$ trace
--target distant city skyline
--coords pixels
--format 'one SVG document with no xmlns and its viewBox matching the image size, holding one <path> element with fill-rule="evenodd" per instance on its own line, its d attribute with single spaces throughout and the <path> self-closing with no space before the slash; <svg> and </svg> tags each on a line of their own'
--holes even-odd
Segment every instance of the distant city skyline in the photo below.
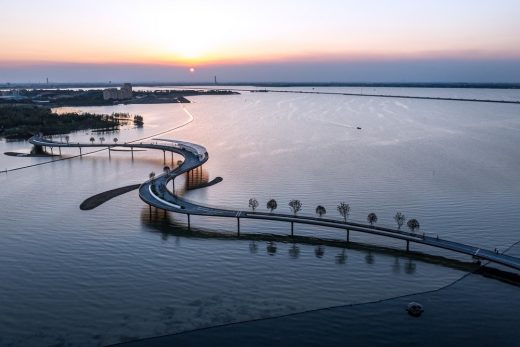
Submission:
<svg viewBox="0 0 520 347">
<path fill-rule="evenodd" d="M 512 0 L 476 1 L 463 0 L 452 2 L 445 0 L 344 1 L 336 0 L 316 1 L 232 0 L 215 2 L 201 0 L 189 1 L 77 1 L 51 0 L 46 2 L 22 0 L 3 3 L 0 15 L 0 83 L 11 82 L 62 82 L 153 81 L 210 82 L 216 74 L 221 82 L 458 82 L 520 82 L 520 23 L 516 18 L 520 11 L 520 3 Z"/>
</svg>

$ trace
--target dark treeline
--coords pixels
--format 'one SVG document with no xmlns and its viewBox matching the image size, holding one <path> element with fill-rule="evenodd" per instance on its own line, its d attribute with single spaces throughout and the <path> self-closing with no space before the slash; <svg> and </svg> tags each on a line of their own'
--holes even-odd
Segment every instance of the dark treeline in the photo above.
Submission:
<svg viewBox="0 0 520 347">
<path fill-rule="evenodd" d="M 86 113 L 81 114 L 75 113 L 58 114 L 54 113 L 48 108 L 29 105 L 2 105 L 0 108 L 0 136 L 11 139 L 26 139 L 40 132 L 45 135 L 64 134 L 74 131 L 90 129 L 105 129 L 115 130 L 125 122 L 112 115 L 101 115 Z"/>
<path fill-rule="evenodd" d="M 209 95 L 228 95 L 239 94 L 238 92 L 229 90 L 219 89 L 200 90 L 196 89 L 185 89 L 179 90 L 174 89 L 170 90 L 157 90 L 153 91 L 153 95 L 173 95 L 186 96 Z M 137 92 L 145 94 L 150 92 Z"/>
<path fill-rule="evenodd" d="M 184 96 L 209 95 L 224 95 L 239 94 L 238 92 L 227 90 L 197 90 L 193 89 L 185 90 L 166 90 L 144 91 L 133 91 L 133 97 L 126 99 L 121 99 L 117 100 L 111 99 L 105 101 L 102 90 L 87 90 L 49 89 L 13 89 L 7 93 L 13 94 L 8 98 L 0 98 L 0 104 L 21 104 L 44 105 L 51 107 L 74 106 L 101 106 L 119 104 L 146 104 L 169 103 L 187 103 L 191 102 Z"/>
</svg>

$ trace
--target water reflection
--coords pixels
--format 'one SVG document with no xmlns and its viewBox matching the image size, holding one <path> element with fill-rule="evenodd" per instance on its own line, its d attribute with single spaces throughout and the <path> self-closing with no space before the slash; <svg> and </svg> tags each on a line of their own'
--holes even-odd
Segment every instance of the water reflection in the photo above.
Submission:
<svg viewBox="0 0 520 347">
<path fill-rule="evenodd" d="M 201 166 L 191 170 L 185 174 L 185 185 L 184 187 L 186 191 L 189 190 L 196 189 L 202 186 L 203 186 L 209 182 L 209 173 Z"/>
<path fill-rule="evenodd" d="M 316 245 L 315 252 L 315 256 L 318 258 L 322 258 L 324 256 L 325 250 L 323 246 L 322 245 L 318 245 L 317 247 Z"/>
<path fill-rule="evenodd" d="M 297 259 L 299 257 L 300 253 L 300 248 L 294 243 L 293 243 L 288 252 L 290 257 L 294 259 Z"/>
<path fill-rule="evenodd" d="M 275 242 L 271 241 L 269 241 L 267 245 L 267 252 L 270 256 L 274 256 L 276 254 L 277 250 L 277 248 Z"/>
<path fill-rule="evenodd" d="M 249 249 L 251 254 L 256 254 L 258 250 L 258 248 L 257 244 L 254 240 L 249 243 Z"/>
<path fill-rule="evenodd" d="M 335 264 L 345 264 L 347 260 L 347 249 L 363 252 L 365 263 L 370 265 L 375 264 L 375 253 L 393 257 L 394 261 L 390 265 L 393 273 L 400 273 L 402 266 L 407 274 L 416 274 L 417 261 L 468 271 L 475 270 L 475 265 L 471 262 L 465 262 L 460 260 L 450 259 L 439 256 L 417 253 L 411 254 L 400 249 L 377 247 L 372 248 L 351 241 L 348 245 L 344 242 L 335 240 L 326 240 L 303 236 L 293 237 L 282 235 L 242 234 L 238 239 L 234 231 L 226 232 L 220 232 L 198 228 L 192 224 L 191 229 L 188 229 L 185 216 L 167 212 L 156 208 L 143 207 L 141 211 L 141 222 L 151 231 L 160 233 L 161 239 L 165 241 L 174 236 L 176 244 L 183 238 L 211 238 L 216 239 L 249 241 L 247 244 L 250 254 L 257 254 L 262 242 L 266 242 L 266 253 L 271 256 L 276 255 L 278 248 L 277 241 L 288 245 L 287 253 L 291 259 L 301 259 L 301 245 L 313 245 L 315 258 L 323 258 L 325 254 L 325 247 L 331 247 L 342 250 L 334 258 Z M 406 259 L 406 265 L 402 263 L 401 259 Z"/>
<path fill-rule="evenodd" d="M 335 263 L 338 264 L 345 264 L 346 262 L 347 257 L 345 248 L 343 248 L 341 252 L 337 255 L 335 257 Z"/>
<path fill-rule="evenodd" d="M 416 264 L 412 259 L 408 259 L 404 267 L 406 275 L 407 274 L 414 274 L 416 271 Z"/>
<path fill-rule="evenodd" d="M 397 274 L 401 272 L 401 266 L 399 261 L 399 257 L 395 256 L 394 258 L 394 262 L 392 266 L 392 269 L 393 273 Z"/>
<path fill-rule="evenodd" d="M 365 260 L 367 264 L 374 264 L 375 260 L 373 255 L 371 251 L 369 250 L 366 256 L 365 255 Z"/>
</svg>

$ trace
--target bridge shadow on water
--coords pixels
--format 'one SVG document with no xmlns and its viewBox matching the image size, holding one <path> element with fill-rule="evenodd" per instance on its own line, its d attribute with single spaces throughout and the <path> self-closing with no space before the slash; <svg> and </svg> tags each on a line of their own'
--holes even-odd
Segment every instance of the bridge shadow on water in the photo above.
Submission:
<svg viewBox="0 0 520 347">
<path fill-rule="evenodd" d="M 294 236 L 279 234 L 256 232 L 258 233 L 240 233 L 239 237 L 235 231 L 218 231 L 192 226 L 188 229 L 185 223 L 185 216 L 180 220 L 176 219 L 175 214 L 154 208 L 143 207 L 141 211 L 141 222 L 148 231 L 159 234 L 163 240 L 167 240 L 171 237 L 180 238 L 203 239 L 212 239 L 226 241 L 249 241 L 249 251 L 253 254 L 264 251 L 273 256 L 279 253 L 277 243 L 289 244 L 288 256 L 294 259 L 299 259 L 301 245 L 314 246 L 314 253 L 317 258 L 322 258 L 326 251 L 325 247 L 337 249 L 337 253 L 334 258 L 336 264 L 346 264 L 348 259 L 347 250 L 364 253 L 365 263 L 370 264 L 375 262 L 378 255 L 394 257 L 394 261 L 391 271 L 400 272 L 402 268 L 406 274 L 415 274 L 416 262 L 421 262 L 474 273 L 490 278 L 520 286 L 520 274 L 485 265 L 480 265 L 474 262 L 458 260 L 436 255 L 413 251 L 407 251 L 395 248 L 336 239 L 319 238 L 312 236 Z M 259 247 L 259 242 L 267 242 L 265 250 Z"/>
<path fill-rule="evenodd" d="M 400 250 L 395 248 L 365 244 L 358 242 L 348 242 L 336 239 L 328 239 L 309 236 L 294 236 L 259 232 L 255 233 L 241 233 L 239 237 L 236 232 L 226 231 L 216 231 L 192 226 L 188 229 L 183 217 L 182 221 L 176 219 L 174 214 L 159 209 L 144 207 L 141 211 L 141 222 L 149 231 L 160 234 L 163 240 L 167 240 L 171 237 L 178 237 L 198 239 L 211 239 L 231 241 L 236 240 L 249 241 L 249 249 L 252 254 L 263 251 L 259 247 L 258 242 L 266 242 L 267 246 L 265 250 L 270 256 L 278 253 L 277 243 L 284 243 L 290 245 L 288 256 L 295 259 L 299 258 L 300 250 L 299 245 L 315 246 L 314 253 L 317 258 L 324 257 L 325 247 L 334 248 L 338 250 L 335 260 L 336 264 L 345 264 L 347 260 L 347 251 L 352 250 L 364 253 L 365 261 L 369 264 L 374 263 L 377 256 L 382 255 L 390 256 L 395 258 L 394 271 L 400 271 L 401 264 L 399 259 L 407 259 L 403 269 L 407 273 L 415 273 L 415 262 L 419 261 L 465 271 L 475 271 L 479 268 L 478 264 L 417 252 Z"/>
</svg>

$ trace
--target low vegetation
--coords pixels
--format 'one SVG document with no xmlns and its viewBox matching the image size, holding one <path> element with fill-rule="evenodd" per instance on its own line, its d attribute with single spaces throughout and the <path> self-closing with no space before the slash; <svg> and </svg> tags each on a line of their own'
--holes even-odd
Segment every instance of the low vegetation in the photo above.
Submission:
<svg viewBox="0 0 520 347">
<path fill-rule="evenodd" d="M 45 135 L 65 134 L 74 131 L 92 129 L 98 131 L 114 131 L 118 130 L 120 126 L 126 125 L 132 122 L 138 127 L 143 127 L 143 117 L 139 115 L 132 116 L 126 113 L 116 113 L 109 115 L 85 113 L 65 113 L 59 114 L 52 112 L 50 108 L 38 106 L 17 104 L 19 105 L 0 105 L 0 136 L 9 139 L 26 139 L 38 133 Z M 68 144 L 70 138 L 67 135 L 65 138 Z M 105 137 L 99 139 L 102 143 L 105 139 Z M 90 141 L 93 143 L 95 139 L 91 137 Z M 114 143 L 117 143 L 117 138 L 114 138 Z"/>
<path fill-rule="evenodd" d="M 105 129 L 109 131 L 118 129 L 122 122 L 112 115 L 101 115 L 86 113 L 81 114 L 73 113 L 58 114 L 54 113 L 48 108 L 38 106 L 20 105 L 2 105 L 0 108 L 0 136 L 11 139 L 26 139 L 40 132 L 45 135 L 64 134 L 74 131 L 90 129 Z"/>
</svg>

